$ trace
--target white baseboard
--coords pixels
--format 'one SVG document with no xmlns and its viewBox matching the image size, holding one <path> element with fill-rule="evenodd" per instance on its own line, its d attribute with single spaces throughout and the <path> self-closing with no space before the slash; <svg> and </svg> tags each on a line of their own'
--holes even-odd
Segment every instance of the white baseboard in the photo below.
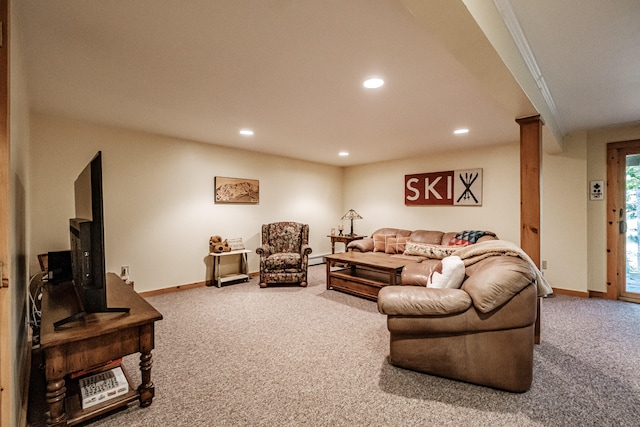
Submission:
<svg viewBox="0 0 640 427">
<path fill-rule="evenodd" d="M 321 264 L 325 263 L 324 262 L 324 256 L 329 254 L 328 253 L 326 254 L 313 254 L 309 256 L 308 265 L 311 266 Z"/>
</svg>

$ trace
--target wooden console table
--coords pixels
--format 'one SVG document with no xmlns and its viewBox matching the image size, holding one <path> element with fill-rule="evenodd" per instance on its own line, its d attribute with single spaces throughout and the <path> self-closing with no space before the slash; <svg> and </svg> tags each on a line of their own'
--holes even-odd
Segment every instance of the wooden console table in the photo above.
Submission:
<svg viewBox="0 0 640 427">
<path fill-rule="evenodd" d="M 331 240 L 332 254 L 335 254 L 335 242 L 343 243 L 345 247 L 345 253 L 347 250 L 347 246 L 351 241 L 363 239 L 368 236 L 360 235 L 327 235 Z"/>
<path fill-rule="evenodd" d="M 422 257 L 411 257 L 399 255 L 393 256 L 384 253 L 368 252 L 348 252 L 325 256 L 326 264 L 326 283 L 327 289 L 335 289 L 377 301 L 377 296 L 380 289 L 385 286 L 399 284 L 399 276 L 404 266 L 411 263 L 422 261 Z M 347 264 L 346 268 L 331 270 L 335 264 Z"/>
<path fill-rule="evenodd" d="M 151 379 L 152 356 L 151 352 L 154 347 L 154 322 L 162 319 L 162 315 L 113 272 L 107 275 L 107 297 L 109 306 L 130 308 L 130 313 L 96 313 L 88 315 L 80 320 L 66 324 L 54 331 L 53 323 L 79 311 L 79 305 L 71 282 L 57 285 L 48 284 L 43 290 L 41 329 L 41 347 L 45 364 L 45 375 L 47 383 L 46 399 L 49 406 L 49 413 L 46 421 L 48 426 L 71 426 L 139 400 L 141 408 L 151 405 L 154 394 L 154 385 Z M 66 375 L 97 366 L 124 356 L 141 352 L 140 367 L 143 381 L 137 389 L 130 384 L 128 393 L 84 410 L 82 409 L 80 396 L 74 389 L 74 379 L 67 384 Z"/>
</svg>

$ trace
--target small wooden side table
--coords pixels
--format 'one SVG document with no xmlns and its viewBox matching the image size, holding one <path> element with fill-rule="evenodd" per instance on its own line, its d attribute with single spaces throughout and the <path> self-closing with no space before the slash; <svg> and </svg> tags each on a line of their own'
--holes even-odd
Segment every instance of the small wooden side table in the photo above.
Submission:
<svg viewBox="0 0 640 427">
<path fill-rule="evenodd" d="M 368 237 L 364 235 L 327 235 L 331 240 L 332 254 L 335 254 L 335 242 L 343 243 L 345 247 L 345 253 L 347 250 L 347 246 L 351 241 L 358 240 Z"/>
<path fill-rule="evenodd" d="M 246 281 L 249 279 L 248 270 L 247 254 L 252 251 L 247 249 L 243 249 L 241 250 L 236 250 L 228 252 L 215 253 L 211 252 L 210 255 L 214 257 L 213 272 L 211 284 L 216 284 L 219 289 L 221 287 L 222 283 L 230 281 L 242 280 Z M 221 275 L 220 261 L 223 256 L 231 256 L 233 255 L 239 255 L 240 259 L 239 270 L 237 273 L 224 276 Z"/>
</svg>

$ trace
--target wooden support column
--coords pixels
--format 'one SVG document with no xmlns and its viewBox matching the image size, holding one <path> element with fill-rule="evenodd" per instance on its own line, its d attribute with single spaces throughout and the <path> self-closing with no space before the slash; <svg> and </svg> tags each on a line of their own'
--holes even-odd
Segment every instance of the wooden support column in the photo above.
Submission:
<svg viewBox="0 0 640 427">
<path fill-rule="evenodd" d="M 521 175 L 520 179 L 521 215 L 521 226 L 520 243 L 522 248 L 540 269 L 540 243 L 541 171 L 542 121 L 539 115 L 515 120 L 520 126 L 520 155 Z M 535 329 L 535 343 L 540 344 L 540 298 L 537 298 L 537 315 Z"/>
</svg>

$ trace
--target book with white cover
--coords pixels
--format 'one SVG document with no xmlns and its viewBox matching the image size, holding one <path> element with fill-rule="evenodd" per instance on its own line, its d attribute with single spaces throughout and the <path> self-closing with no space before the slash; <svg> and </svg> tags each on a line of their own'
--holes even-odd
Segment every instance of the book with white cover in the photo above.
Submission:
<svg viewBox="0 0 640 427">
<path fill-rule="evenodd" d="M 128 382 L 121 367 L 117 367 L 112 369 L 89 376 L 79 379 L 79 383 L 82 401 L 82 408 L 85 409 L 119 396 L 128 392 L 129 388 Z"/>
</svg>

